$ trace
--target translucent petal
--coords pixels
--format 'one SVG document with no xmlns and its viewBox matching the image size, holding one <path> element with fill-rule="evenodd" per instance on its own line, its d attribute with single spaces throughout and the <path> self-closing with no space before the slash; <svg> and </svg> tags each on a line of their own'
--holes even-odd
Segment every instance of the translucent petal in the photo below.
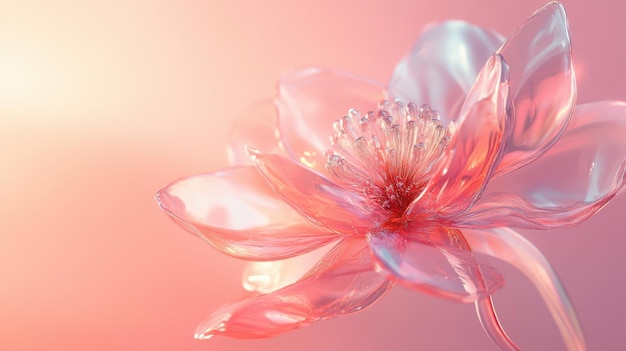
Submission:
<svg viewBox="0 0 626 351">
<path fill-rule="evenodd" d="M 156 198 L 161 208 L 186 230 L 204 239 L 224 253 L 238 258 L 256 260 L 278 260 L 313 250 L 337 239 L 337 235 L 311 225 L 289 206 L 277 197 L 253 166 L 228 168 L 214 173 L 186 178 L 173 183 L 158 192 Z"/>
<path fill-rule="evenodd" d="M 541 229 L 565 227 L 577 224 L 588 218 L 608 203 L 624 187 L 626 170 L 626 104 L 614 102 L 599 102 L 578 106 L 574 117 L 568 128 L 559 141 L 549 151 L 536 161 L 522 168 L 491 181 L 481 200 L 463 218 L 459 218 L 455 224 L 470 227 L 489 227 L 508 226 Z"/>
<path fill-rule="evenodd" d="M 498 228 L 488 231 L 464 230 L 464 235 L 474 252 L 491 256 L 508 263 L 517 268 L 530 279 L 544 300 L 558 328 L 569 351 L 582 351 L 586 349 L 584 337 L 574 309 L 565 290 L 556 274 L 547 260 L 536 247 L 522 236 L 509 228 Z"/>
<path fill-rule="evenodd" d="M 566 127 L 574 108 L 576 91 L 568 27 L 565 12 L 561 3 L 551 2 L 538 11 L 512 34 L 498 51 L 509 65 L 511 74 L 511 91 L 514 95 L 515 122 L 507 144 L 508 150 L 499 166 L 498 173 L 505 173 L 529 163 L 539 157 L 553 145 Z"/>
<path fill-rule="evenodd" d="M 474 86 L 468 95 L 461 113 L 458 129 L 454 133 L 446 154 L 437 171 L 427 186 L 428 190 L 423 197 L 414 200 L 407 210 L 408 214 L 423 212 L 422 208 L 453 217 L 464 211 L 479 198 L 485 185 L 490 178 L 492 169 L 497 163 L 501 154 L 501 142 L 504 136 L 505 124 L 507 120 L 508 92 L 508 72 L 505 64 L 498 55 L 491 57 L 481 72 Z"/>
<path fill-rule="evenodd" d="M 239 338 L 256 338 L 267 337 L 306 326 L 317 321 L 360 311 L 377 301 L 381 297 L 393 286 L 393 281 L 387 279 L 374 271 L 371 255 L 364 240 L 346 238 L 323 258 L 320 263 L 295 284 L 287 286 L 270 294 L 255 296 L 234 304 L 226 306 L 217 311 L 198 327 L 195 338 L 206 339 L 214 335 L 223 335 Z"/>
<path fill-rule="evenodd" d="M 235 122 L 227 138 L 227 152 L 228 160 L 231 165 L 249 165 L 250 161 L 244 146 L 250 146 L 274 154 L 286 154 L 281 144 L 278 132 L 277 113 L 276 108 L 272 99 L 268 99 L 259 102 L 248 107 L 239 117 Z"/>
<path fill-rule="evenodd" d="M 244 269 L 242 280 L 243 287 L 249 291 L 267 294 L 294 283 L 319 262 L 332 248 L 335 244 L 329 244 L 318 249 L 293 257 L 282 260 L 276 261 L 249 262 Z"/>
<path fill-rule="evenodd" d="M 372 251 L 381 269 L 398 278 L 400 282 L 414 289 L 436 296 L 464 302 L 472 302 L 493 292 L 503 285 L 504 279 L 488 265 L 478 264 L 460 231 L 441 227 L 424 227 L 410 231 L 404 228 L 382 229 L 368 234 L 368 241 Z"/>
<path fill-rule="evenodd" d="M 457 118 L 461 107 L 467 93 L 471 88 L 480 70 L 488 59 L 498 48 L 505 39 L 498 34 L 462 21 L 448 21 L 428 28 L 414 45 L 410 53 L 396 66 L 387 91 L 391 99 L 398 98 L 418 104 L 429 104 L 432 108 L 440 111 L 444 124 Z"/>
<path fill-rule="evenodd" d="M 294 159 L 309 167 L 319 171 L 324 171 L 326 160 L 324 153 L 330 146 L 330 138 L 333 132 L 333 122 L 346 115 L 351 108 L 365 112 L 376 109 L 377 104 L 383 96 L 383 85 L 379 83 L 346 73 L 328 69 L 310 68 L 304 70 L 294 71 L 284 74 L 279 81 L 276 102 L 279 113 L 279 130 L 286 149 Z"/>
<path fill-rule="evenodd" d="M 258 151 L 250 149 L 251 159 L 278 195 L 311 222 L 317 225 L 341 234 L 357 234 L 366 232 L 373 224 L 382 220 L 383 214 L 378 206 L 371 204 L 368 200 L 353 192 L 344 189 L 312 170 L 299 163 L 278 155 L 263 154 Z"/>
</svg>

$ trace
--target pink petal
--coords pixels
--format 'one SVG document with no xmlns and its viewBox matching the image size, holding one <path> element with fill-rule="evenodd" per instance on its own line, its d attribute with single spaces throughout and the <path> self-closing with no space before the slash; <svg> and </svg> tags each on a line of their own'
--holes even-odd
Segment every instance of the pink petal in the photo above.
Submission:
<svg viewBox="0 0 626 351">
<path fill-rule="evenodd" d="M 278 133 L 277 112 L 273 100 L 269 99 L 257 103 L 247 108 L 235 122 L 227 138 L 227 152 L 228 160 L 231 165 L 249 165 L 250 161 L 244 146 L 249 146 L 275 154 L 286 154 L 281 144 Z"/>
<path fill-rule="evenodd" d="M 460 231 L 441 227 L 428 227 L 410 230 L 405 228 L 390 230 L 384 229 L 368 234 L 368 243 L 382 270 L 388 272 L 402 283 L 414 289 L 436 296 L 464 302 L 471 302 L 490 294 L 503 285 L 503 277 L 487 265 L 478 264 Z"/>
<path fill-rule="evenodd" d="M 336 244 L 332 243 L 320 248 L 300 255 L 277 261 L 248 262 L 244 270 L 242 280 L 243 286 L 246 290 L 266 294 L 277 290 L 294 283 L 319 262 L 332 248 Z"/>
<path fill-rule="evenodd" d="M 361 234 L 367 231 L 374 223 L 382 221 L 382 214 L 379 206 L 369 203 L 368 200 L 353 192 L 343 189 L 318 173 L 302 165 L 287 158 L 277 155 L 264 154 L 258 151 L 250 149 L 250 156 L 253 162 L 258 168 L 278 195 L 312 223 L 341 234 Z"/>
<path fill-rule="evenodd" d="M 224 307 L 217 311 L 199 326 L 196 333 L 197 339 L 207 339 L 214 335 L 223 335 L 239 338 L 256 338 L 267 337 L 306 326 L 317 321 L 360 311 L 377 301 L 393 286 L 393 281 L 388 280 L 374 271 L 371 256 L 364 239 L 345 239 L 326 255 L 324 259 L 306 275 L 296 283 L 269 294 L 255 296 Z"/>
<path fill-rule="evenodd" d="M 428 104 L 441 113 L 444 124 L 457 118 L 462 104 L 467 93 L 471 88 L 479 72 L 489 57 L 494 53 L 504 40 L 499 34 L 461 21 L 448 21 L 428 28 L 414 45 L 410 53 L 396 67 L 388 87 L 389 99 L 400 98 L 407 102 L 413 102 L 419 105 Z"/>
<path fill-rule="evenodd" d="M 277 260 L 308 252 L 337 239 L 337 235 L 316 227 L 308 223 L 291 208 L 277 197 L 254 167 L 235 167 L 208 174 L 182 179 L 157 192 L 156 198 L 161 208 L 186 230 L 206 240 L 216 248 L 224 253 L 238 258 L 256 260 Z"/>
<path fill-rule="evenodd" d="M 533 244 L 511 229 L 505 228 L 497 228 L 489 231 L 464 230 L 464 235 L 474 252 L 491 256 L 503 261 L 515 267 L 528 277 L 535 286 L 545 302 L 563 338 L 568 350 L 585 350 L 585 340 L 574 309 L 565 290 L 558 277 L 545 257 Z"/>
<path fill-rule="evenodd" d="M 566 127 L 574 108 L 576 91 L 568 26 L 563 5 L 557 2 L 551 2 L 538 11 L 509 37 L 498 52 L 509 65 L 511 74 L 511 90 L 514 94 L 515 123 L 507 144 L 508 149 L 498 169 L 499 174 L 506 173 L 531 162 L 542 155 L 554 144 Z"/>
<path fill-rule="evenodd" d="M 615 102 L 599 102 L 578 106 L 572 122 L 560 140 L 543 157 L 524 167 L 492 181 L 481 199 L 463 218 L 459 218 L 456 224 L 462 226 L 494 227 L 507 226 L 540 229 L 565 227 L 575 225 L 590 217 L 608 203 L 624 186 L 626 171 L 626 104 Z"/>
<path fill-rule="evenodd" d="M 505 122 L 507 122 L 508 91 L 508 73 L 506 64 L 497 55 L 490 58 L 481 72 L 474 86 L 468 95 L 463 107 L 459 121 L 458 129 L 454 134 L 445 156 L 437 172 L 427 186 L 427 191 L 423 197 L 417 199 L 409 206 L 407 213 L 414 216 L 425 210 L 443 214 L 448 218 L 452 218 L 464 211 L 478 199 L 491 175 L 492 169 L 497 163 L 502 152 L 501 145 L 504 136 Z"/>
<path fill-rule="evenodd" d="M 276 103 L 279 113 L 279 130 L 286 149 L 294 159 L 309 167 L 321 172 L 325 170 L 326 158 L 323 153 L 330 147 L 330 138 L 333 132 L 333 123 L 347 114 L 350 109 L 356 109 L 365 112 L 376 109 L 377 103 L 382 97 L 382 84 L 346 73 L 328 69 L 311 68 L 303 70 L 288 72 L 282 76 L 279 82 Z"/>
</svg>

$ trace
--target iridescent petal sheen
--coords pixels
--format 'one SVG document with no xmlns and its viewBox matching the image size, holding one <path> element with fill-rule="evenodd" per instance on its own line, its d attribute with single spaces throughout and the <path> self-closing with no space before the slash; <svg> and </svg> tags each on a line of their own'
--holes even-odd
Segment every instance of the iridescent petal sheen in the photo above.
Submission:
<svg viewBox="0 0 626 351">
<path fill-rule="evenodd" d="M 526 166 L 492 181 L 480 201 L 465 215 L 457 219 L 456 224 L 465 227 L 492 227 L 507 226 L 540 229 L 567 227 L 580 223 L 594 214 L 604 206 L 624 187 L 626 170 L 626 104 L 615 102 L 598 102 L 578 106 L 572 122 L 557 144 L 540 158 Z"/>
<path fill-rule="evenodd" d="M 502 151 L 501 146 L 507 121 L 507 107 L 509 102 L 508 73 L 506 63 L 496 55 L 491 57 L 479 75 L 474 86 L 468 95 L 461 113 L 458 127 L 446 152 L 445 158 L 441 163 L 438 170 L 430 181 L 423 196 L 414 200 L 407 210 L 408 216 L 416 216 L 419 212 L 430 211 L 441 213 L 444 218 L 456 216 L 464 211 L 478 199 L 491 175 L 492 169 L 497 163 Z"/>
<path fill-rule="evenodd" d="M 292 284 L 298 280 L 325 256 L 336 243 L 332 243 L 318 249 L 293 257 L 282 260 L 274 261 L 251 262 L 247 263 L 242 276 L 242 285 L 246 290 L 266 294 Z"/>
<path fill-rule="evenodd" d="M 574 71 L 572 61 L 569 33 L 564 7 L 560 3 L 551 2 L 538 11 L 512 34 L 498 51 L 509 65 L 511 74 L 511 91 L 514 97 L 515 122 L 510 131 L 510 138 L 506 144 L 508 151 L 504 156 L 497 172 L 501 174 L 511 171 L 535 160 L 548 150 L 557 140 L 566 127 L 574 109 L 576 92 Z"/>
<path fill-rule="evenodd" d="M 498 33 L 461 21 L 448 21 L 427 28 L 406 57 L 397 65 L 387 88 L 388 99 L 400 98 L 407 102 L 413 102 L 417 104 L 428 104 L 434 109 L 439 110 L 442 116 L 442 122 L 446 123 L 457 118 L 463 102 L 467 93 L 472 87 L 479 72 L 489 57 L 494 53 L 504 40 Z"/>
<path fill-rule="evenodd" d="M 381 228 L 368 234 L 367 238 L 373 254 L 376 258 L 381 270 L 399 279 L 401 283 L 419 291 L 436 296 L 464 302 L 473 302 L 490 294 L 502 286 L 504 281 L 501 275 L 487 265 L 478 264 L 460 231 L 439 226 L 435 227 L 424 227 L 415 229 L 397 228 L 391 229 Z"/>
<path fill-rule="evenodd" d="M 324 152 L 329 147 L 333 121 L 346 115 L 350 109 L 357 109 L 361 111 L 375 110 L 377 103 L 382 97 L 383 85 L 377 82 L 335 70 L 316 68 L 303 69 L 283 74 L 278 84 L 276 103 L 278 110 L 278 125 L 283 142 L 286 149 L 294 159 L 311 168 L 323 173 L 326 161 Z"/>
<path fill-rule="evenodd" d="M 381 297 L 393 286 L 393 281 L 387 279 L 374 271 L 373 262 L 367 246 L 364 240 L 346 238 L 341 242 L 323 258 L 321 262 L 296 283 L 269 294 L 253 296 L 240 302 L 222 307 L 201 324 L 197 329 L 196 338 L 207 339 L 214 335 L 223 335 L 240 338 L 258 338 L 267 337 L 306 326 L 317 321 L 360 311 L 377 301 Z"/>
<path fill-rule="evenodd" d="M 574 309 L 567 294 L 558 277 L 545 257 L 533 244 L 511 229 L 505 228 L 498 228 L 487 231 L 475 230 L 463 230 L 464 235 L 474 252 L 491 256 L 508 263 L 515 267 L 528 277 L 535 286 L 542 297 L 554 319 L 557 326 L 569 351 L 576 351 L 585 350 L 585 339 Z"/>
<path fill-rule="evenodd" d="M 336 240 L 338 236 L 328 231 L 309 224 L 290 207 L 277 197 L 254 167 L 229 168 L 213 173 L 186 178 L 173 183 L 158 192 L 156 198 L 161 208 L 186 230 L 204 239 L 225 254 L 239 258 L 253 260 L 278 260 L 310 251 Z"/>
<path fill-rule="evenodd" d="M 382 220 L 384 214 L 380 212 L 378 207 L 373 205 L 365 198 L 347 189 L 340 187 L 318 173 L 299 163 L 278 155 L 264 154 L 258 151 L 249 149 L 251 159 L 258 169 L 265 177 L 275 192 L 288 204 L 314 224 L 344 235 L 357 234 L 363 234 L 374 222 Z"/>
<path fill-rule="evenodd" d="M 269 153 L 286 155 L 279 136 L 277 124 L 276 108 L 272 99 L 260 101 L 246 109 L 234 123 L 227 137 L 227 156 L 230 165 L 249 165 L 250 161 L 247 153 L 244 147 L 249 146 L 263 150 Z"/>
</svg>

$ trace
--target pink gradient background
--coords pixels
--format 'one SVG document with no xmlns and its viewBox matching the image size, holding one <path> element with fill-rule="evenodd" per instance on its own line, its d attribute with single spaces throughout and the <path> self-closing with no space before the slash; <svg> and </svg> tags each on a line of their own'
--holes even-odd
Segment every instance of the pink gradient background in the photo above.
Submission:
<svg viewBox="0 0 626 351">
<path fill-rule="evenodd" d="M 0 257 L 0 350 L 9 350 L 407 350 L 496 350 L 482 331 L 471 306 L 448 302 L 398 288 L 369 310 L 267 340 L 241 341 L 218 337 L 203 343 L 192 338 L 196 325 L 221 304 L 243 295 L 239 284 L 242 263 L 226 257 L 180 229 L 157 209 L 152 193 L 176 178 L 225 166 L 224 137 L 234 117 L 249 104 L 273 94 L 274 83 L 282 70 L 313 65 L 329 66 L 386 81 L 396 63 L 409 48 L 425 24 L 435 20 L 464 19 L 508 34 L 545 1 L 376 1 L 366 5 L 359 1 L 170 1 L 0 1 Z M 614 350 L 623 344 L 626 310 L 624 211 L 626 196 L 620 196 L 594 218 L 575 229 L 541 233 L 525 232 L 552 262 L 572 297 L 587 337 L 590 350 Z M 578 77 L 580 102 L 626 98 L 625 6 L 619 1 L 578 1 L 565 1 L 570 20 Z M 506 329 L 525 350 L 563 350 L 558 333 L 536 291 L 520 273 L 502 265 L 509 284 L 494 298 Z"/>
</svg>

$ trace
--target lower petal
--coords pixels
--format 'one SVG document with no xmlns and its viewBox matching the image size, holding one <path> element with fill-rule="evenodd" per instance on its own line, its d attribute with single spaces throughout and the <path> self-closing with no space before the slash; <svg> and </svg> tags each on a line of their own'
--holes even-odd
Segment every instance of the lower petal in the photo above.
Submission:
<svg viewBox="0 0 626 351">
<path fill-rule="evenodd" d="M 491 256 L 508 263 L 515 267 L 528 277 L 535 286 L 546 304 L 556 324 L 569 351 L 585 350 L 585 340 L 574 309 L 565 290 L 556 274 L 547 260 L 534 245 L 513 230 L 506 228 L 499 228 L 487 231 L 464 230 L 465 238 L 475 252 Z"/>
<path fill-rule="evenodd" d="M 503 285 L 504 280 L 501 275 L 487 265 L 478 263 L 459 230 L 438 227 L 421 229 L 410 233 L 403 230 L 381 230 L 368 234 L 368 241 L 373 254 L 376 258 L 380 269 L 399 279 L 400 282 L 414 289 L 436 296 L 463 302 L 472 302 L 491 294 Z"/>
<path fill-rule="evenodd" d="M 282 260 L 274 261 L 249 262 L 244 269 L 242 280 L 243 288 L 249 291 L 267 294 L 294 283 L 319 262 L 332 248 L 336 244 L 332 243 L 315 250 L 293 257 Z"/>
<path fill-rule="evenodd" d="M 393 281 L 386 279 L 374 271 L 374 266 L 366 243 L 361 239 L 349 239 L 342 241 L 333 249 L 311 270 L 297 282 L 269 294 L 254 296 L 237 303 L 226 306 L 217 311 L 198 327 L 196 334 L 197 339 L 207 339 L 214 335 L 222 335 L 245 339 L 267 337 L 303 327 L 317 321 L 360 311 L 378 300 L 393 286 Z"/>
</svg>

